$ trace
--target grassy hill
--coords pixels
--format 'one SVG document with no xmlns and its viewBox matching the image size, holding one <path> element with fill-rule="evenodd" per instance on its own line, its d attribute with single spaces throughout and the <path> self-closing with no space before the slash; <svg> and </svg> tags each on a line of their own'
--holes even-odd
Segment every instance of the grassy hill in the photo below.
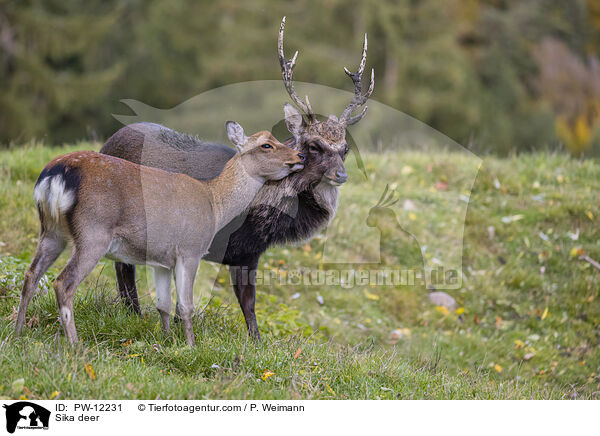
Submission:
<svg viewBox="0 0 600 436">
<path fill-rule="evenodd" d="M 600 393 L 600 271 L 579 256 L 600 260 L 599 216 L 600 164 L 593 160 L 579 161 L 560 154 L 537 154 L 500 159 L 484 158 L 468 204 L 464 231 L 462 288 L 449 292 L 459 305 L 453 310 L 431 304 L 423 287 L 407 286 L 400 288 L 285 285 L 258 286 L 257 317 L 264 339 L 262 345 L 247 341 L 244 322 L 223 268 L 203 262 L 195 288 L 199 312 L 195 322 L 198 347 L 189 350 L 178 327 L 168 338 L 163 335 L 153 301 L 151 274 L 140 268 L 139 281 L 144 317 L 131 317 L 118 301 L 111 261 L 103 261 L 79 288 L 75 302 L 75 315 L 81 344 L 73 349 L 66 344 L 58 320 L 52 281 L 66 261 L 66 252 L 49 271 L 28 311 L 29 326 L 21 338 L 14 338 L 12 322 L 23 277 L 36 244 L 38 221 L 32 198 L 33 185 L 41 169 L 53 156 L 80 149 L 98 148 L 97 144 L 84 143 L 52 150 L 36 145 L 0 152 L 0 397 L 55 398 L 378 398 L 493 399 L 520 398 L 597 398 Z M 433 213 L 397 209 L 417 226 L 450 221 L 456 213 L 427 193 L 439 190 L 462 195 L 461 180 L 468 177 L 463 155 L 403 152 L 363 156 L 366 166 L 396 176 L 402 182 L 393 187 L 399 198 L 423 198 Z M 305 245 L 272 248 L 261 260 L 263 269 L 290 272 L 303 268 L 318 268 L 325 240 L 321 235 Z M 349 165 L 351 183 L 342 188 L 338 219 L 349 227 L 358 224 L 354 206 L 371 201 L 373 185 Z M 447 242 L 446 251 L 461 249 Z M 401 243 L 393 254 L 402 255 Z M 347 240 L 348 246 L 362 241 Z"/>
</svg>

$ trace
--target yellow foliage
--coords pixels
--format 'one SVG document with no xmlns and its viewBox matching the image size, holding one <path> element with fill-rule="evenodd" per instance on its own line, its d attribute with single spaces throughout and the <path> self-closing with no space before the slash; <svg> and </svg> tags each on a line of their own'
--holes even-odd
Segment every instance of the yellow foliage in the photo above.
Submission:
<svg viewBox="0 0 600 436">
<path fill-rule="evenodd" d="M 268 370 L 265 370 L 261 377 L 262 380 L 265 381 L 270 377 L 274 375 L 275 375 L 275 373 L 267 369 Z"/>
<path fill-rule="evenodd" d="M 583 152 L 590 146 L 594 136 L 594 130 L 600 126 L 600 101 L 594 99 L 590 99 L 585 103 L 586 108 L 583 112 L 579 114 L 574 118 L 563 115 L 559 115 L 556 119 L 555 126 L 556 133 L 559 139 L 563 141 L 568 149 L 572 152 L 576 154 Z"/>
<path fill-rule="evenodd" d="M 436 305 L 435 310 L 444 315 L 448 315 L 449 314 L 449 310 L 446 307 L 442 306 L 437 306 Z"/>
<path fill-rule="evenodd" d="M 85 370 L 90 379 L 91 380 L 95 380 L 96 378 L 95 372 L 91 364 L 84 364 Z"/>
<path fill-rule="evenodd" d="M 570 151 L 574 153 L 580 153 L 588 147 L 591 139 L 591 129 L 587 122 L 584 115 L 580 115 L 575 121 L 574 125 L 570 125 L 564 117 L 560 116 L 556 119 L 555 127 L 557 136 L 562 140 Z"/>
<path fill-rule="evenodd" d="M 363 292 L 364 292 L 364 294 L 368 299 L 376 301 L 380 299 L 381 298 L 377 295 L 369 292 L 365 289 Z"/>
</svg>

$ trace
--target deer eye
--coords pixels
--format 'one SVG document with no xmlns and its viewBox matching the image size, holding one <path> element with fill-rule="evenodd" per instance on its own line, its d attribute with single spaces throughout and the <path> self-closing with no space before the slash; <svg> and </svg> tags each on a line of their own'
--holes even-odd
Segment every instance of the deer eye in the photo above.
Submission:
<svg viewBox="0 0 600 436">
<path fill-rule="evenodd" d="M 313 144 L 312 143 L 309 147 L 309 151 L 312 153 L 318 153 L 322 150 L 317 145 Z"/>
<path fill-rule="evenodd" d="M 266 149 L 270 149 L 274 147 L 270 144 L 266 143 L 262 145 L 261 144 L 261 148 Z"/>
</svg>

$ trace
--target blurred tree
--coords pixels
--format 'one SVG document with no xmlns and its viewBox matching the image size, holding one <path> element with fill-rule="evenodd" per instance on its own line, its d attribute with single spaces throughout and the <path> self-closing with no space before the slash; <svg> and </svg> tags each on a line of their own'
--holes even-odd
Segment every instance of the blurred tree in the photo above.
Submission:
<svg viewBox="0 0 600 436">
<path fill-rule="evenodd" d="M 580 154 L 590 147 L 595 136 L 593 132 L 600 127 L 600 62 L 597 57 L 590 55 L 585 61 L 573 53 L 565 43 L 548 37 L 535 47 L 533 53 L 539 65 L 539 74 L 536 84 L 542 97 L 551 104 L 553 110 L 556 115 L 556 131 L 558 136 L 573 153 Z"/>
<path fill-rule="evenodd" d="M 375 67 L 377 83 L 373 97 L 410 114 L 464 144 L 469 143 L 479 151 L 527 150 L 557 143 L 557 138 L 579 150 L 594 138 L 596 102 L 577 103 L 571 89 L 550 72 L 558 63 L 568 62 L 574 73 L 584 69 L 576 96 L 595 86 L 595 63 L 600 51 L 600 7 L 597 0 L 451 0 L 375 0 L 279 1 L 271 0 L 225 1 L 94 0 L 33 0 L 25 2 L 0 2 L 0 143 L 21 143 L 30 138 L 44 138 L 53 143 L 91 137 L 105 138 L 121 126 L 110 114 L 124 112 L 119 100 L 129 97 L 159 108 L 170 108 L 203 91 L 244 80 L 281 79 L 276 52 L 277 29 L 282 16 L 288 15 L 286 46 L 288 55 L 300 49 L 296 79 L 351 90 L 351 85 L 341 67 L 356 68 L 363 32 L 369 32 L 369 66 Z M 543 53 L 548 37 L 562 45 L 558 53 Z M 562 108 L 566 103 L 578 106 L 577 112 Z"/>
<path fill-rule="evenodd" d="M 105 2 L 99 1 L 32 1 L 28 2 L 5 2 L 0 5 L 0 23 L 2 27 L 0 42 L 2 53 L 0 68 L 0 138 L 3 142 L 27 140 L 31 137 L 65 140 L 77 139 L 95 130 L 97 105 L 106 98 L 111 83 L 116 79 L 122 66 L 102 51 L 102 42 L 110 37 L 110 32 L 121 9 L 111 10 Z"/>
</svg>

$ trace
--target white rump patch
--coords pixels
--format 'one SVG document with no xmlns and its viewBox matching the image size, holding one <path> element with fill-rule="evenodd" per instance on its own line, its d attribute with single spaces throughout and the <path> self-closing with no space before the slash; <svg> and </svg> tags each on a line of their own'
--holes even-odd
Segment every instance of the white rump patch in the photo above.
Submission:
<svg viewBox="0 0 600 436">
<path fill-rule="evenodd" d="M 66 184 L 61 174 L 43 179 L 34 190 L 34 198 L 37 204 L 41 206 L 42 210 L 49 212 L 50 216 L 56 221 L 58 221 L 61 215 L 71 208 L 73 206 L 75 198 L 74 192 L 66 190 Z"/>
</svg>

